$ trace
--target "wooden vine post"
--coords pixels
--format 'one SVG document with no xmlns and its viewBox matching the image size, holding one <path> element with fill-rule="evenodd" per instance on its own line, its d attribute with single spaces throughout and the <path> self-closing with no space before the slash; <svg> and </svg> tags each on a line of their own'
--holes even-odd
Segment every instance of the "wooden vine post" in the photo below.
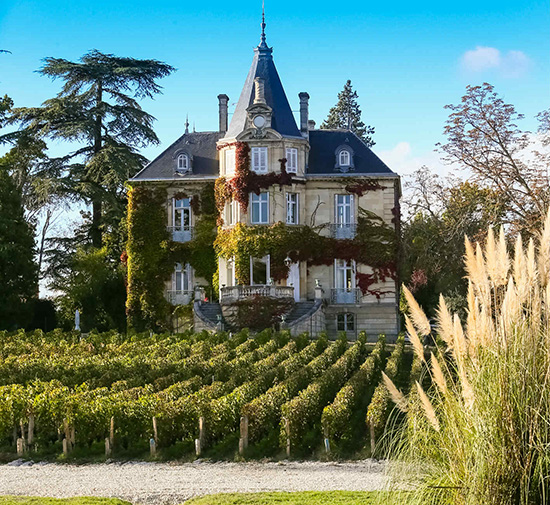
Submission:
<svg viewBox="0 0 550 505">
<path fill-rule="evenodd" d="M 195 448 L 196 456 L 200 456 L 204 447 L 205 431 L 205 419 L 203 416 L 199 417 L 199 438 L 195 439 Z"/>
<path fill-rule="evenodd" d="M 239 451 L 239 455 L 243 455 L 248 446 L 248 416 L 242 416 L 240 419 L 240 428 Z"/>
<path fill-rule="evenodd" d="M 155 444 L 158 445 L 158 434 L 157 425 L 157 421 L 156 417 L 153 417 L 152 419 L 153 431 L 153 436 Z"/>
<path fill-rule="evenodd" d="M 29 414 L 28 421 L 28 434 L 27 443 L 29 447 L 31 446 L 34 440 L 34 436 L 35 418 L 33 414 Z"/>
<path fill-rule="evenodd" d="M 330 445 L 329 434 L 329 430 L 328 426 L 325 426 L 324 429 L 324 443 L 325 451 L 326 453 L 330 453 Z"/>
<path fill-rule="evenodd" d="M 375 429 L 374 424 L 372 420 L 371 419 L 369 423 L 370 435 L 371 457 L 374 455 L 376 443 L 375 433 Z"/>
<path fill-rule="evenodd" d="M 110 429 L 109 436 L 110 450 L 113 451 L 114 447 L 114 441 L 115 423 L 115 419 L 113 415 L 110 420 Z"/>
<path fill-rule="evenodd" d="M 16 442 L 17 454 L 18 456 L 22 456 L 24 453 L 24 441 L 22 438 L 18 438 Z"/>
<path fill-rule="evenodd" d="M 290 457 L 291 451 L 290 427 L 290 423 L 288 418 L 284 418 L 286 437 L 286 453 L 287 457 Z"/>
</svg>

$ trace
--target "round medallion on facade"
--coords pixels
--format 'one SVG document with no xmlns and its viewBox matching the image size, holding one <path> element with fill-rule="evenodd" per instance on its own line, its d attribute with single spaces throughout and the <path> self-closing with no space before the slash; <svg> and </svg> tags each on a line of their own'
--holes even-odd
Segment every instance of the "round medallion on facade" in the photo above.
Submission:
<svg viewBox="0 0 550 505">
<path fill-rule="evenodd" d="M 266 121 L 265 117 L 261 115 L 256 115 L 253 120 L 254 126 L 258 128 L 262 128 L 266 123 Z"/>
</svg>

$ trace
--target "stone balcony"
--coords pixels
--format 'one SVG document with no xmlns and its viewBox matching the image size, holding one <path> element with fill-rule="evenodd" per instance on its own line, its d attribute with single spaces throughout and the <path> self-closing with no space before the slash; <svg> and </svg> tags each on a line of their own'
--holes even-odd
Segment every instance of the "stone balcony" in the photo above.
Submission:
<svg viewBox="0 0 550 505">
<path fill-rule="evenodd" d="M 236 286 L 222 287 L 221 290 L 220 302 L 223 304 L 230 304 L 240 300 L 250 299 L 256 297 L 264 297 L 286 299 L 294 299 L 294 286 L 260 285 L 242 285 L 240 286 Z"/>
</svg>

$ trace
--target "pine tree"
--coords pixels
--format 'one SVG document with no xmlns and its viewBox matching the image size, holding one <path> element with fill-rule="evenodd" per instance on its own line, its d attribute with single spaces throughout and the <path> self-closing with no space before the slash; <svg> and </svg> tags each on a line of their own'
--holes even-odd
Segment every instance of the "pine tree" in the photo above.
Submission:
<svg viewBox="0 0 550 505">
<path fill-rule="evenodd" d="M 33 260 L 35 249 L 33 230 L 25 219 L 21 195 L 13 179 L 9 174 L 5 159 L 0 159 L 0 289 L 1 293 L 0 308 L 0 329 L 12 329 L 26 326 L 30 316 L 27 312 L 30 307 L 27 303 L 37 295 L 37 269 Z"/>
<path fill-rule="evenodd" d="M 357 92 L 353 90 L 351 80 L 348 80 L 344 86 L 343 90 L 338 94 L 338 101 L 336 105 L 330 109 L 327 119 L 320 126 L 321 129 L 343 129 L 352 131 L 366 143 L 369 148 L 376 144 L 372 138 L 375 131 L 374 127 L 365 125 L 361 118 L 361 109 L 357 102 L 358 96 Z"/>
<path fill-rule="evenodd" d="M 143 110 L 136 99 L 147 97 L 151 98 L 161 90 L 156 80 L 168 75 L 174 70 L 171 66 L 155 60 L 140 60 L 105 54 L 94 50 L 84 55 L 78 63 L 58 58 L 47 58 L 39 73 L 54 79 L 62 79 L 65 85 L 57 96 L 44 102 L 41 107 L 13 109 L 11 121 L 21 123 L 24 129 L 19 134 L 31 134 L 39 138 L 46 138 L 80 144 L 79 148 L 51 162 L 64 184 L 64 191 L 69 196 L 92 204 L 91 224 L 89 228 L 89 236 L 93 246 L 97 248 L 102 247 L 102 236 L 110 224 L 109 219 L 114 211 L 120 218 L 124 212 L 125 202 L 124 182 L 140 169 L 146 160 L 136 151 L 140 148 L 160 142 L 152 128 L 154 118 Z"/>
</svg>

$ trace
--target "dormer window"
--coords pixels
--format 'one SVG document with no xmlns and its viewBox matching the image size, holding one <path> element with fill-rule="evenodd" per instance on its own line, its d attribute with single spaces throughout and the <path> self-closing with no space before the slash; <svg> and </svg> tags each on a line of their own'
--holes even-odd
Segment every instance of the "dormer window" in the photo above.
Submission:
<svg viewBox="0 0 550 505">
<path fill-rule="evenodd" d="M 342 150 L 339 155 L 339 163 L 340 167 L 343 167 L 350 166 L 350 155 L 349 151 L 345 150 Z"/>
<path fill-rule="evenodd" d="M 335 169 L 339 170 L 342 172 L 347 172 L 354 169 L 354 162 L 353 157 L 354 153 L 351 147 L 347 143 L 339 146 L 336 150 L 335 155 L 336 161 L 335 165 Z"/>
<path fill-rule="evenodd" d="M 185 153 L 183 153 L 178 155 L 177 160 L 177 171 L 180 172 L 185 172 L 190 170 L 190 162 L 189 155 Z"/>
</svg>

